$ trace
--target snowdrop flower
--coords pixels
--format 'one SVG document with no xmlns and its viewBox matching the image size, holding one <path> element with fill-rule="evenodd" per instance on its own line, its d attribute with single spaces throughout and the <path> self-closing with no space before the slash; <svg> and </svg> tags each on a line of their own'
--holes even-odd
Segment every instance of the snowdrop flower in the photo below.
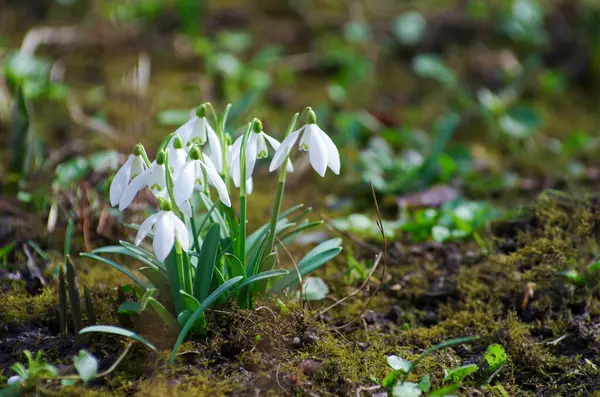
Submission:
<svg viewBox="0 0 600 397">
<path fill-rule="evenodd" d="M 139 191 L 146 187 L 158 198 L 165 198 L 168 194 L 166 180 L 166 165 L 165 167 L 166 157 L 165 152 L 159 151 L 156 161 L 153 162 L 150 167 L 132 180 L 125 190 L 119 202 L 119 210 L 122 211 L 129 206 Z"/>
<path fill-rule="evenodd" d="M 324 176 L 328 166 L 335 174 L 339 175 L 340 169 L 340 160 L 339 153 L 337 148 L 329 136 L 317 126 L 315 113 L 310 109 L 308 112 L 308 123 L 292 133 L 284 140 L 276 151 L 270 166 L 269 170 L 273 171 L 281 166 L 288 157 L 293 147 L 301 135 L 299 150 L 308 151 L 311 165 L 319 175 Z"/>
<path fill-rule="evenodd" d="M 147 166 L 142 156 L 143 147 L 139 143 L 134 149 L 132 154 L 130 154 L 128 159 L 122 167 L 117 172 L 114 177 L 110 187 L 109 194 L 111 206 L 115 206 L 118 205 L 127 187 L 134 178 L 146 170 Z"/>
<path fill-rule="evenodd" d="M 201 191 L 205 189 L 207 182 L 216 188 L 220 199 L 223 204 L 230 207 L 231 203 L 226 186 L 209 157 L 202 155 L 198 147 L 194 147 L 190 150 L 189 159 L 182 167 L 175 179 L 173 193 L 176 205 L 187 215 L 189 208 L 188 201 L 192 196 L 194 190 Z"/>
<path fill-rule="evenodd" d="M 182 126 L 178 128 L 175 132 L 182 140 L 187 151 L 190 151 L 194 145 L 204 146 L 203 145 L 208 142 L 208 147 L 210 150 L 210 156 L 216 167 L 217 172 L 221 172 L 222 161 L 221 144 L 217 135 L 209 123 L 206 117 L 207 110 L 205 105 L 201 105 L 194 116 Z"/>
<path fill-rule="evenodd" d="M 172 206 L 170 202 L 166 200 L 160 200 L 160 206 L 161 210 L 147 218 L 140 226 L 136 237 L 135 244 L 139 245 L 150 232 L 154 229 L 153 248 L 156 258 L 162 262 L 168 257 L 176 240 L 184 251 L 189 250 L 189 238 L 188 231 L 183 221 L 176 216 L 172 211 Z"/>
<path fill-rule="evenodd" d="M 262 129 L 262 122 L 255 118 L 252 131 L 249 135 L 246 142 L 246 179 L 249 180 L 253 173 L 257 159 L 268 158 L 268 149 L 267 142 L 276 151 L 280 146 L 280 142 L 266 134 Z M 240 174 L 241 164 L 240 157 L 244 134 L 236 139 L 230 149 L 230 153 L 231 175 L 236 187 L 240 187 Z M 293 172 L 293 167 L 291 161 L 287 161 L 287 172 Z"/>
<path fill-rule="evenodd" d="M 184 148 L 182 139 L 176 134 L 172 141 L 172 146 L 169 150 L 168 155 L 169 153 L 169 171 L 173 177 L 174 176 L 177 175 L 187 159 L 187 153 Z"/>
<path fill-rule="evenodd" d="M 13 384 L 22 382 L 23 379 L 18 375 L 13 375 L 15 376 L 11 376 L 7 381 L 7 385 L 11 385 Z"/>
</svg>

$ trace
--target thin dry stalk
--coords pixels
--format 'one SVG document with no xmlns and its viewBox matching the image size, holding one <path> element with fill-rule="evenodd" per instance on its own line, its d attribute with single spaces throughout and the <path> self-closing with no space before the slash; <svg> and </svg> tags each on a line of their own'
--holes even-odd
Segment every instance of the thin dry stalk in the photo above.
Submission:
<svg viewBox="0 0 600 397">
<path fill-rule="evenodd" d="M 377 218 L 377 225 L 381 233 L 384 242 L 382 275 L 373 292 L 369 297 L 367 301 L 358 314 L 349 322 L 341 326 L 337 327 L 330 328 L 330 330 L 335 330 L 342 329 L 352 324 L 360 318 L 364 313 L 368 307 L 370 303 L 379 290 L 383 281 L 385 277 L 387 265 L 388 255 L 387 244 L 387 240 L 384 229 L 382 221 L 381 214 L 378 203 L 374 187 L 372 181 L 370 182 Z"/>
</svg>

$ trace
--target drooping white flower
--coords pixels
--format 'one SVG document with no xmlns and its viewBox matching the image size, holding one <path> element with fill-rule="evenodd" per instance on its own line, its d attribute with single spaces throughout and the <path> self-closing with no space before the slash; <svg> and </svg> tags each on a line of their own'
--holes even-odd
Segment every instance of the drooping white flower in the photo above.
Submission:
<svg viewBox="0 0 600 397">
<path fill-rule="evenodd" d="M 11 376 L 7 381 L 7 385 L 11 385 L 13 384 L 22 382 L 22 377 L 18 375 L 13 375 L 15 376 Z"/>
<path fill-rule="evenodd" d="M 142 146 L 137 144 L 132 154 L 130 154 L 127 160 L 121 168 L 117 172 L 114 177 L 110 187 L 109 194 L 111 206 L 115 206 L 119 204 L 122 196 L 128 186 L 133 179 L 146 170 L 147 167 L 141 154 Z"/>
<path fill-rule="evenodd" d="M 299 146 L 299 150 L 308 151 L 310 163 L 319 175 L 324 176 L 328 166 L 334 173 L 339 175 L 340 169 L 340 159 L 338 149 L 328 135 L 317 126 L 316 121 L 316 116 L 312 110 L 308 111 L 308 123 L 292 133 L 284 140 L 276 151 L 270 166 L 269 170 L 273 171 L 281 166 L 290 153 L 293 147 L 301 136 Z"/>
<path fill-rule="evenodd" d="M 119 210 L 122 211 L 129 206 L 139 191 L 146 187 L 158 198 L 164 198 L 168 196 L 166 176 L 166 168 L 165 164 L 166 158 L 164 151 L 160 151 L 157 155 L 157 159 L 150 165 L 152 166 L 134 178 L 124 191 L 119 202 Z"/>
<path fill-rule="evenodd" d="M 259 120 L 255 120 L 253 130 L 249 135 L 246 142 L 246 180 L 250 179 L 253 173 L 257 159 L 268 158 L 268 150 L 267 141 L 276 152 L 280 145 L 279 141 L 266 134 L 262 129 L 262 124 Z M 236 187 L 240 187 L 241 160 L 241 150 L 244 136 L 242 135 L 236 139 L 230 149 L 230 158 L 229 163 L 231 166 L 231 176 Z M 293 167 L 291 161 L 287 161 L 287 172 L 293 172 Z"/>
<path fill-rule="evenodd" d="M 168 155 L 169 173 L 174 177 L 178 174 L 181 168 L 185 163 L 187 159 L 187 153 L 184 148 L 182 139 L 177 135 L 175 135 L 169 148 Z"/>
<path fill-rule="evenodd" d="M 136 237 L 135 244 L 139 245 L 150 232 L 154 229 L 153 249 L 156 256 L 161 262 L 164 261 L 171 251 L 176 240 L 179 243 L 182 249 L 186 251 L 189 249 L 189 237 L 187 228 L 181 219 L 178 218 L 171 210 L 172 208 L 170 202 L 166 201 L 161 202 L 161 211 L 148 217 L 140 226 Z"/>
<path fill-rule="evenodd" d="M 204 146 L 207 142 L 211 158 L 215 165 L 217 172 L 221 173 L 222 161 L 222 147 L 219 139 L 216 133 L 210 125 L 206 116 L 206 105 L 201 105 L 195 115 L 183 125 L 178 128 L 175 132 L 182 140 L 185 148 L 188 152 L 194 145 Z"/>
<path fill-rule="evenodd" d="M 192 196 L 194 190 L 203 191 L 207 184 L 214 186 L 218 193 L 220 201 L 227 206 L 231 206 L 231 202 L 227 190 L 226 186 L 209 157 L 201 154 L 198 148 L 194 146 L 189 153 L 189 159 L 182 167 L 175 179 L 173 193 L 175 200 L 177 206 L 187 215 L 189 206 L 188 202 Z"/>
</svg>

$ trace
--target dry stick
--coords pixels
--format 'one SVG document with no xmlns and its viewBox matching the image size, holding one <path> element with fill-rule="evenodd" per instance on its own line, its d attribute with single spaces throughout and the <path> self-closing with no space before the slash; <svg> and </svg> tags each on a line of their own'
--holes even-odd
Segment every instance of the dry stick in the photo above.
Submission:
<svg viewBox="0 0 600 397">
<path fill-rule="evenodd" d="M 302 309 L 303 303 L 303 283 L 302 276 L 296 263 L 293 257 L 287 248 L 279 238 L 275 237 L 280 246 L 283 248 L 288 255 L 291 260 L 293 264 L 297 274 L 300 287 L 300 303 Z"/>
<path fill-rule="evenodd" d="M 365 249 L 377 255 L 380 253 L 380 249 L 376 245 L 368 243 L 368 242 L 362 239 L 356 235 L 348 231 L 339 229 L 331 220 L 331 219 L 327 217 L 320 212 L 319 215 L 327 224 L 330 227 L 338 233 L 349 239 L 356 244 Z M 398 259 L 394 257 L 391 261 L 393 263 L 398 263 Z M 388 262 L 390 259 L 388 256 Z"/>
<path fill-rule="evenodd" d="M 350 294 L 343 298 L 337 301 L 331 305 L 317 313 L 316 317 L 320 316 L 326 312 L 340 304 L 346 300 L 354 296 L 363 290 L 371 279 L 378 266 L 379 263 L 383 255 L 382 253 L 379 253 L 376 258 L 373 266 L 368 276 L 359 288 L 358 288 Z"/>
<path fill-rule="evenodd" d="M 377 225 L 382 235 L 383 240 L 384 244 L 383 257 L 383 265 L 382 274 L 381 278 L 372 294 L 369 297 L 367 301 L 358 314 L 349 322 L 341 326 L 337 327 L 330 328 L 330 330 L 336 330 L 344 328 L 352 324 L 356 321 L 361 317 L 368 307 L 370 303 L 379 290 L 382 284 L 385 277 L 386 272 L 388 255 L 387 248 L 387 240 L 384 229 L 383 225 L 380 211 L 374 187 L 372 181 L 370 181 L 371 188 L 377 217 Z"/>
</svg>

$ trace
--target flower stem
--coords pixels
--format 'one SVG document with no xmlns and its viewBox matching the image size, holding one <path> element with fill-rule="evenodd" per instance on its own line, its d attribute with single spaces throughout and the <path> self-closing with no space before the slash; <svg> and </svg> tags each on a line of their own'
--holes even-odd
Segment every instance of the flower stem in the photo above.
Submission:
<svg viewBox="0 0 600 397">
<path fill-rule="evenodd" d="M 246 145 L 247 139 L 252 127 L 253 123 L 249 123 L 244 134 L 240 151 L 240 214 L 239 233 L 238 237 L 239 241 L 239 258 L 244 267 L 246 264 L 246 220 L 247 216 L 246 212 L 247 208 L 246 191 Z"/>
<path fill-rule="evenodd" d="M 266 256 L 270 254 L 273 250 L 276 234 L 276 227 L 281 209 L 287 172 L 287 163 L 289 160 L 289 154 L 287 159 L 282 163 L 279 174 L 276 195 L 269 229 L 269 233 L 266 240 L 265 249 L 262 255 L 258 268 L 258 273 L 271 269 L 262 269 L 260 266 Z M 299 116 L 298 112 L 293 117 L 289 125 L 284 140 L 294 129 Z"/>
<path fill-rule="evenodd" d="M 200 251 L 200 246 L 198 238 L 198 230 L 196 226 L 194 214 L 194 209 L 192 206 L 192 215 L 190 218 L 191 225 L 193 237 L 194 247 L 197 253 L 201 252 Z"/>
</svg>

